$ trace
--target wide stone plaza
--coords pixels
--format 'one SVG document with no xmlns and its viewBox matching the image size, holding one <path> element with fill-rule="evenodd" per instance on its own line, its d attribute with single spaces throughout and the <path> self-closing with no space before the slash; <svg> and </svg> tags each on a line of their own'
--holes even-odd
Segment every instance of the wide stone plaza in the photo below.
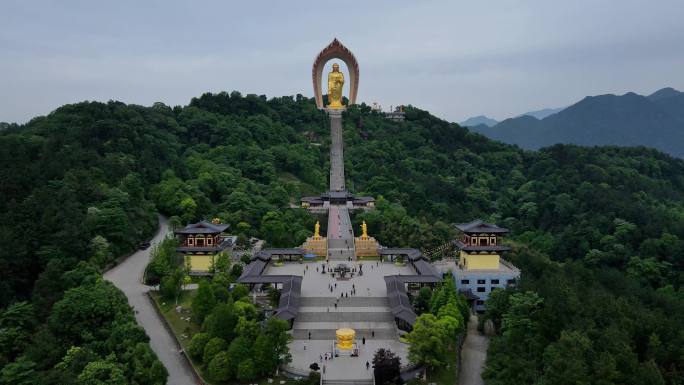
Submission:
<svg viewBox="0 0 684 385">
<path fill-rule="evenodd" d="M 373 370 L 366 370 L 366 362 L 371 362 L 375 351 L 381 348 L 389 349 L 400 356 L 404 364 L 408 363 L 407 356 L 407 345 L 399 341 L 399 331 L 394 322 L 394 317 L 390 311 L 384 277 L 388 275 L 410 275 L 415 273 L 410 266 L 398 266 L 393 263 L 375 261 L 356 262 L 336 262 L 326 265 L 325 262 L 286 263 L 282 266 L 268 266 L 264 274 L 273 275 L 302 275 L 301 296 L 298 315 L 294 322 L 292 332 L 294 338 L 290 345 L 290 349 L 293 359 L 290 365 L 298 370 L 308 371 L 311 364 L 315 362 L 325 368 L 324 379 L 371 379 Z M 335 330 L 349 328 L 356 330 L 356 339 L 360 354 L 356 357 L 341 355 L 330 360 L 325 359 L 326 353 L 333 357 L 333 344 L 335 340 Z M 342 279 L 332 278 L 330 272 L 322 273 L 323 266 L 329 267 L 344 263 L 354 271 L 362 269 L 363 275 L 355 274 L 353 278 Z"/>
</svg>

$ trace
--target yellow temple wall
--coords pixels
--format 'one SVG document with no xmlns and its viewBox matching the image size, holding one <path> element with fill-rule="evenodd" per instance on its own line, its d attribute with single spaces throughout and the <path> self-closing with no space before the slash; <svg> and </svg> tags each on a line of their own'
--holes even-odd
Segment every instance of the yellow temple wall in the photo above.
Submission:
<svg viewBox="0 0 684 385">
<path fill-rule="evenodd" d="M 210 270 L 212 263 L 214 259 L 215 255 L 186 255 L 185 258 L 187 264 L 189 260 L 190 270 L 194 272 L 205 272 Z"/>
<path fill-rule="evenodd" d="M 500 256 L 497 254 L 468 254 L 461 251 L 460 257 L 463 262 L 464 269 L 474 270 L 475 269 L 499 269 L 499 264 Z"/>
</svg>

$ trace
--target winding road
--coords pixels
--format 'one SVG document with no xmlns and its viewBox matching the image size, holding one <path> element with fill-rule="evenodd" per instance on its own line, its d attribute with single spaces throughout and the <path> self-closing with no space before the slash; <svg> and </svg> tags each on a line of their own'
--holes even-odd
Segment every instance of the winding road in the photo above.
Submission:
<svg viewBox="0 0 684 385">
<path fill-rule="evenodd" d="M 170 335 L 146 294 L 151 288 L 142 283 L 142 276 L 150 258 L 152 247 L 145 250 L 140 250 L 130 256 L 120 264 L 104 273 L 104 278 L 111 282 L 125 294 L 128 299 L 129 304 L 133 307 L 137 323 L 142 327 L 150 338 L 150 346 L 170 374 L 166 384 L 173 385 L 197 384 L 193 371 L 188 365 L 185 359 L 179 352 L 174 337 Z M 159 216 L 159 228 L 157 233 L 151 241 L 152 245 L 160 243 L 170 231 L 166 217 Z"/>
<path fill-rule="evenodd" d="M 481 375 L 486 361 L 488 344 L 488 337 L 481 335 L 477 329 L 478 319 L 476 315 L 471 315 L 467 328 L 467 336 L 462 348 L 461 355 L 462 360 L 459 375 L 458 385 L 485 385 Z"/>
</svg>

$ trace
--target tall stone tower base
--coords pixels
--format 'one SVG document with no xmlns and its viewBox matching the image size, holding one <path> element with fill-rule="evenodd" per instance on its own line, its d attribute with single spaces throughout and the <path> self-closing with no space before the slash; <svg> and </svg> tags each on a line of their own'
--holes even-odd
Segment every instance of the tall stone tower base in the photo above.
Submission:
<svg viewBox="0 0 684 385">
<path fill-rule="evenodd" d="M 326 237 L 318 236 L 311 236 L 313 237 L 308 237 L 302 247 L 307 253 L 316 254 L 314 255 L 325 257 L 327 256 L 328 244 Z"/>
</svg>

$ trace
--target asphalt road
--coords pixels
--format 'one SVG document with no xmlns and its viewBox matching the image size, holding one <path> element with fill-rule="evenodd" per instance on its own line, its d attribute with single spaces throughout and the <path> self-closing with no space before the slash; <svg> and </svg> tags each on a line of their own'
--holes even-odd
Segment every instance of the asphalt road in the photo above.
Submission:
<svg viewBox="0 0 684 385">
<path fill-rule="evenodd" d="M 478 320 L 476 316 L 471 316 L 468 325 L 466 339 L 462 348 L 461 357 L 461 365 L 459 373 L 459 385 L 485 385 L 481 375 L 486 361 L 488 342 L 488 338 L 478 332 L 477 327 Z"/>
<path fill-rule="evenodd" d="M 124 261 L 104 274 L 104 278 L 123 291 L 134 310 L 137 323 L 142 326 L 149 337 L 151 347 L 167 370 L 169 374 L 167 385 L 185 385 L 197 383 L 191 368 L 180 354 L 173 336 L 168 333 L 161 320 L 146 295 L 151 288 L 141 283 L 144 270 L 150 258 L 151 247 L 146 250 L 140 250 L 129 257 Z M 169 230 L 167 219 L 159 216 L 159 230 L 151 242 L 153 245 L 159 243 L 168 234 Z"/>
</svg>

